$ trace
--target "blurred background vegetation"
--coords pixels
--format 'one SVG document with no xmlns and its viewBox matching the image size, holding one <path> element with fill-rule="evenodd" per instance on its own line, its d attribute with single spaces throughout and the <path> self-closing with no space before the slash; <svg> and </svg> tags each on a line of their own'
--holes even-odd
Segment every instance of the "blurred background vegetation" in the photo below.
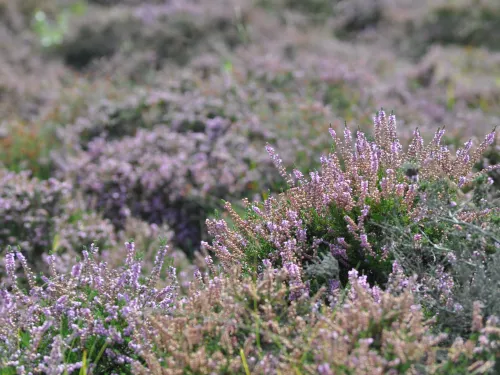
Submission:
<svg viewBox="0 0 500 375">
<path fill-rule="evenodd" d="M 28 173 L 34 186 L 52 177 L 71 185 L 69 201 L 78 201 L 79 212 L 93 212 L 109 222 L 114 233 L 124 230 L 128 221 L 136 218 L 149 225 L 171 225 L 177 245 L 190 255 L 197 249 L 199 240 L 206 238 L 204 221 L 220 208 L 222 199 L 238 202 L 243 197 L 260 199 L 285 188 L 263 149 L 267 142 L 275 145 L 287 167 L 307 171 L 318 166 L 319 156 L 331 147 L 327 127 L 370 130 L 373 114 L 380 108 L 396 112 L 403 138 L 409 138 L 416 126 L 429 138 L 436 128 L 447 126 L 446 142 L 455 148 L 471 137 L 483 136 L 500 122 L 500 3 L 494 0 L 420 1 L 396 0 L 147 0 L 42 0 L 0 0 L 0 162 L 5 171 Z M 496 141 L 478 168 L 499 161 L 499 145 Z M 66 214 L 84 233 L 86 226 L 71 214 Z M 491 175 L 498 187 L 500 179 L 497 173 Z"/>
</svg>

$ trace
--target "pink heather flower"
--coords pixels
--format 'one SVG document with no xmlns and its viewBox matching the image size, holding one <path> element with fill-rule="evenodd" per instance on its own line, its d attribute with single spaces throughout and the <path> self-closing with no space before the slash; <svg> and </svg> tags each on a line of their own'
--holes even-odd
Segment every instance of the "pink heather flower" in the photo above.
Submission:
<svg viewBox="0 0 500 375">
<path fill-rule="evenodd" d="M 405 189 L 406 185 L 404 184 L 397 184 L 396 187 L 396 194 L 401 197 L 403 197 L 405 192 Z"/>
<path fill-rule="evenodd" d="M 17 277 L 15 273 L 16 267 L 14 254 L 15 253 L 11 252 L 5 256 L 5 266 L 7 274 L 9 277 L 12 283 L 16 283 Z"/>
<path fill-rule="evenodd" d="M 296 169 L 295 170 L 294 168 L 293 173 L 296 179 L 300 181 L 304 179 L 304 176 L 302 172 Z"/>
<path fill-rule="evenodd" d="M 355 269 L 350 269 L 352 270 L 348 271 L 348 275 L 349 281 L 352 283 L 355 279 L 356 281 L 359 275 L 359 272 Z"/>
<path fill-rule="evenodd" d="M 331 136 L 335 141 L 336 138 L 336 133 L 334 129 L 333 128 L 329 128 L 329 132 Z"/>
<path fill-rule="evenodd" d="M 402 147 L 398 140 L 396 141 L 391 144 L 391 150 L 392 154 L 397 155 L 402 151 Z"/>
<path fill-rule="evenodd" d="M 384 110 L 382 108 L 378 113 L 378 121 L 379 123 L 383 123 L 384 122 L 386 118 L 386 114 Z"/>
<path fill-rule="evenodd" d="M 359 342 L 361 344 L 369 346 L 370 345 L 374 342 L 374 339 L 370 337 L 371 338 L 360 339 Z"/>
<path fill-rule="evenodd" d="M 311 180 L 311 182 L 318 184 L 320 184 L 320 176 L 318 172 L 310 172 L 310 175 L 309 173 Z"/>
<path fill-rule="evenodd" d="M 210 267 L 211 266 L 212 266 L 214 262 L 213 261 L 212 257 L 209 255 L 204 258 L 206 265 Z"/>
<path fill-rule="evenodd" d="M 366 234 L 365 235 L 364 233 L 360 235 L 361 245 L 362 247 L 367 248 L 370 246 L 368 242 L 368 238 Z"/>
<path fill-rule="evenodd" d="M 411 311 L 414 312 L 420 311 L 422 307 L 420 304 L 414 304 L 416 305 L 411 305 L 410 308 Z"/>
<path fill-rule="evenodd" d="M 368 181 L 364 180 L 362 181 L 361 182 L 361 194 L 364 196 L 368 195 Z"/>
<path fill-rule="evenodd" d="M 460 187 L 464 186 L 467 180 L 466 177 L 463 176 L 459 178 L 458 187 Z"/>
<path fill-rule="evenodd" d="M 472 146 L 472 139 L 471 139 L 465 143 L 464 144 L 464 150 L 462 151 L 466 152 L 469 152 Z"/>
<path fill-rule="evenodd" d="M 270 260 L 268 259 L 263 259 L 262 262 L 265 268 L 270 268 L 268 269 L 272 268 L 272 264 Z"/>
<path fill-rule="evenodd" d="M 345 242 L 345 238 L 341 237 L 337 238 L 337 240 L 338 244 L 346 248 L 348 247 L 348 245 L 346 241 Z"/>
<path fill-rule="evenodd" d="M 413 238 L 413 241 L 416 242 L 420 242 L 422 238 L 422 235 L 420 234 L 415 234 Z"/>
<path fill-rule="evenodd" d="M 260 209 L 256 206 L 252 206 L 252 210 L 257 214 L 261 216 L 262 216 L 262 213 Z"/>
<path fill-rule="evenodd" d="M 374 286 L 372 289 L 371 293 L 373 298 L 376 303 L 380 303 L 382 294 L 382 290 L 377 286 Z"/>
<path fill-rule="evenodd" d="M 72 268 L 71 272 L 71 276 L 75 279 L 79 278 L 79 277 L 81 273 L 82 267 L 82 263 L 78 262 L 80 263 L 75 264 Z"/>
<path fill-rule="evenodd" d="M 303 229 L 301 228 L 297 230 L 297 237 L 298 241 L 303 243 L 305 242 L 307 238 L 307 234 L 306 229 Z"/>
<path fill-rule="evenodd" d="M 495 137 L 495 131 L 494 131 L 490 133 L 486 136 L 485 141 L 487 145 L 489 145 L 493 144 Z"/>
<path fill-rule="evenodd" d="M 334 374 L 332 370 L 331 371 L 330 366 L 328 363 L 324 363 L 320 365 L 319 365 L 317 370 L 319 375 L 332 375 Z"/>
<path fill-rule="evenodd" d="M 349 144 L 352 142 L 352 135 L 350 131 L 347 127 L 345 127 L 344 132 L 344 138 L 346 143 Z"/>
<path fill-rule="evenodd" d="M 348 258 L 346 249 L 345 249 L 333 244 L 330 244 L 330 250 L 332 255 L 336 258 L 338 258 L 345 263 Z"/>
<path fill-rule="evenodd" d="M 440 129 L 439 127 L 437 131 L 435 134 L 433 141 L 434 144 L 439 145 L 443 136 L 445 132 L 445 128 Z"/>
</svg>

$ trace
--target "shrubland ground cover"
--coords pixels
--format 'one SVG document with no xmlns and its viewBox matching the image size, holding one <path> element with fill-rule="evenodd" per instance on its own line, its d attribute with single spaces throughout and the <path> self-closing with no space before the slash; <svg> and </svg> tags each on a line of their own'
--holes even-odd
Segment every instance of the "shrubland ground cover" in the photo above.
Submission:
<svg viewBox="0 0 500 375">
<path fill-rule="evenodd" d="M 0 374 L 97 374 L 492 374 L 500 372 L 500 281 L 499 140 L 495 128 L 500 121 L 499 45 L 500 11 L 496 1 L 375 1 L 302 1 L 282 0 L 152 1 L 0 0 Z"/>
</svg>

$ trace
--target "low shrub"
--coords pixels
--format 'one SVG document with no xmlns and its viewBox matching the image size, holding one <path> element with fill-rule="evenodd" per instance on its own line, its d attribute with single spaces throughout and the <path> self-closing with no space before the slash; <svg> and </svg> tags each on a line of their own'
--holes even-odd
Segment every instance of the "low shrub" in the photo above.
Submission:
<svg viewBox="0 0 500 375">
<path fill-rule="evenodd" d="M 0 293 L 0 361 L 2 375 L 35 372 L 76 374 L 81 372 L 106 373 L 163 374 L 210 373 L 228 374 L 237 372 L 271 374 L 294 371 L 308 374 L 393 373 L 466 374 L 473 370 L 478 374 L 493 373 L 500 336 L 497 318 L 491 317 L 485 322 L 478 303 L 474 305 L 472 333 L 467 340 L 459 338 L 452 345 L 440 345 L 447 335 L 432 332 L 432 321 L 428 320 L 411 292 L 415 285 L 410 279 L 404 288 L 399 287 L 405 280 L 393 274 L 391 292 L 368 286 L 366 278 L 353 269 L 349 273 L 350 286 L 343 294 L 339 288 L 332 306 L 321 304 L 321 291 L 315 296 L 304 295 L 290 302 L 288 297 L 294 290 L 287 285 L 295 279 L 290 271 L 274 269 L 268 261 L 264 261 L 261 275 L 257 279 L 244 275 L 236 268 L 219 275 L 209 257 L 207 263 L 211 275 L 197 271 L 186 295 L 179 295 L 175 269 L 171 267 L 164 273 L 164 258 L 168 251 L 166 246 L 161 248 L 149 277 L 141 276 L 142 262 L 138 259 L 134 244 L 127 242 L 124 266 L 114 269 L 98 259 L 97 247 L 84 252 L 82 260 L 74 264 L 70 273 L 62 275 L 55 270 L 56 255 L 48 257 L 51 273 L 49 277 L 42 276 L 43 286 L 31 272 L 24 256 L 19 252 L 7 254 L 5 261 L 8 278 Z M 23 266 L 29 286 L 27 293 L 20 288 L 15 271 L 17 258 Z"/>
<path fill-rule="evenodd" d="M 70 273 L 61 274 L 56 271 L 56 255 L 48 256 L 51 277 L 42 277 L 43 285 L 39 286 L 38 280 L 29 268 L 27 261 L 21 252 L 8 253 L 5 260 L 9 289 L 1 289 L 0 304 L 1 337 L 0 352 L 0 374 L 41 372 L 55 374 L 83 372 L 106 373 L 125 370 L 128 366 L 123 360 L 135 352 L 134 345 L 137 324 L 149 309 L 161 309 L 166 315 L 176 301 L 176 277 L 174 268 L 168 271 L 170 280 L 165 287 L 157 288 L 157 284 L 162 273 L 167 247 L 161 247 L 154 266 L 148 278 L 143 278 L 141 274 L 142 261 L 138 261 L 134 243 L 128 243 L 126 260 L 122 269 L 108 267 L 106 263 L 97 259 L 97 248 L 91 246 L 90 251 L 82 251 L 83 259 L 74 263 Z M 17 257 L 25 271 L 29 287 L 27 295 L 18 285 L 15 271 Z"/>
<path fill-rule="evenodd" d="M 30 177 L 30 173 L 25 171 L 18 173 L 0 170 L 0 193 L 0 247 L 2 252 L 6 251 L 9 247 L 16 248 L 28 257 L 37 270 L 43 269 L 42 258 L 52 252 L 67 253 L 73 256 L 81 251 L 84 245 L 93 242 L 107 248 L 116 245 L 116 238 L 112 224 L 95 213 L 88 212 L 82 201 L 72 195 L 72 186 L 68 183 L 51 178 L 47 180 L 40 180 Z"/>
<path fill-rule="evenodd" d="M 269 145 L 268 150 L 281 175 L 291 188 L 276 197 L 272 196 L 262 204 L 246 202 L 247 212 L 245 217 L 240 217 L 228 202 L 225 206 L 232 226 L 222 219 L 207 220 L 208 232 L 215 237 L 212 244 L 204 243 L 204 248 L 214 252 L 225 267 L 240 263 L 246 272 L 255 273 L 263 259 L 269 259 L 274 266 L 292 271 L 298 291 L 316 290 L 322 286 L 337 282 L 346 283 L 349 269 L 355 268 L 366 275 L 370 283 L 384 287 L 395 259 L 411 274 L 413 270 L 405 264 L 422 267 L 421 271 L 440 270 L 436 277 L 447 277 L 438 266 L 443 260 L 443 254 L 437 257 L 432 248 L 427 252 L 419 250 L 419 242 L 423 239 L 433 244 L 446 242 L 445 232 L 458 223 L 475 224 L 486 228 L 498 210 L 492 201 L 490 207 L 482 205 L 466 205 L 460 189 L 472 184 L 479 177 L 500 167 L 491 165 L 481 172 L 473 173 L 473 165 L 495 140 L 495 132 L 490 133 L 476 150 L 472 150 L 472 140 L 464 144 L 452 159 L 449 147 L 440 144 L 445 130 L 439 130 L 427 146 L 417 129 L 406 153 L 396 135 L 396 118 L 381 111 L 374 119 L 374 141 L 369 141 L 364 133 L 358 132 L 354 146 L 351 132 L 346 128 L 341 140 L 332 128 L 331 133 L 334 140 L 333 151 L 321 159 L 321 172 L 311 172 L 308 180 L 300 171 L 294 170 L 293 175 L 287 173 L 280 158 Z M 455 213 L 457 222 L 443 223 L 435 227 L 437 212 L 430 203 L 434 199 L 441 207 L 449 196 L 460 209 L 450 209 Z M 401 231 L 396 235 L 411 237 L 411 243 L 404 252 L 388 240 L 383 227 L 392 227 Z M 482 251 L 499 246 L 494 236 L 485 238 Z M 433 277 L 427 281 L 430 289 L 435 289 Z"/>
<path fill-rule="evenodd" d="M 231 124 L 223 119 L 215 118 L 206 122 L 207 128 L 200 132 L 178 133 L 165 126 L 159 126 L 150 131 L 139 130 L 135 137 L 126 137 L 120 140 L 106 142 L 102 139 L 96 139 L 89 144 L 89 150 L 79 155 L 71 164 L 76 176 L 77 185 L 84 194 L 90 207 L 99 210 L 119 228 L 123 227 L 126 219 L 130 216 L 141 218 L 147 222 L 159 224 L 165 222 L 174 228 L 176 243 L 190 253 L 196 248 L 202 235 L 204 221 L 210 212 L 219 206 L 219 200 L 223 197 L 238 197 L 266 186 L 272 181 L 272 173 L 260 172 L 255 171 L 254 162 L 262 157 L 254 146 L 248 143 L 246 138 L 230 131 Z"/>
</svg>

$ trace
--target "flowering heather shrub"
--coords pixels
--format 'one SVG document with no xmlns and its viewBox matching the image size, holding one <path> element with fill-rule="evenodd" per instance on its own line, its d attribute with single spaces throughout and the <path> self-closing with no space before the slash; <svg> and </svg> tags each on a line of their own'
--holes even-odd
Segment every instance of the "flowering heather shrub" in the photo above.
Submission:
<svg viewBox="0 0 500 375">
<path fill-rule="evenodd" d="M 166 280 L 157 285 L 163 277 L 163 260 L 167 252 L 165 245 L 160 249 L 149 277 L 141 277 L 142 262 L 138 259 L 134 244 L 127 242 L 125 265 L 114 269 L 98 259 L 97 247 L 83 252 L 83 260 L 74 264 L 70 273 L 61 274 L 56 271 L 57 255 L 48 256 L 51 277 L 42 276 L 42 286 L 32 273 L 24 256 L 18 252 L 7 253 L 5 261 L 8 278 L 0 292 L 0 374 L 40 372 L 57 374 L 87 372 L 97 373 L 210 374 L 214 372 L 225 374 L 240 372 L 266 374 L 299 370 L 303 373 L 350 373 L 364 364 L 363 373 L 402 373 L 408 370 L 440 374 L 462 373 L 475 368 L 478 374 L 488 373 L 495 364 L 495 353 L 500 337 L 498 320 L 492 317 L 484 324 L 479 305 L 474 306 L 473 333 L 469 340 L 458 339 L 446 348 L 438 345 L 447 335 L 430 333 L 430 325 L 407 287 L 394 294 L 368 285 L 365 277 L 352 270 L 349 274 L 350 289 L 346 295 L 337 294 L 335 308 L 322 305 L 317 296 L 310 298 L 304 295 L 299 299 L 290 303 L 286 295 L 293 292 L 287 285 L 292 275 L 285 270 L 275 270 L 267 261 L 258 280 L 242 275 L 236 268 L 218 276 L 202 276 L 198 270 L 186 296 L 179 296 L 175 268 L 170 267 L 166 272 Z M 29 292 L 20 289 L 15 271 L 17 258 L 24 269 Z M 212 273 L 216 270 L 208 257 L 207 263 Z M 396 276 L 394 282 L 395 287 L 402 280 Z"/>
<path fill-rule="evenodd" d="M 79 187 L 86 196 L 91 206 L 102 211 L 118 228 L 123 227 L 126 218 L 130 216 L 139 217 L 151 223 L 158 223 L 166 222 L 174 229 L 177 241 L 186 249 L 193 249 L 199 240 L 203 223 L 209 212 L 218 206 L 218 200 L 224 197 L 233 196 L 240 197 L 257 183 L 263 187 L 270 178 L 265 175 L 252 170 L 252 163 L 262 157 L 245 137 L 237 135 L 229 130 L 230 124 L 222 118 L 216 118 L 207 121 L 207 130 L 202 133 L 182 133 L 172 132 L 167 126 L 159 126 L 150 131 L 139 130 L 135 137 L 126 137 L 120 140 L 106 142 L 102 139 L 96 139 L 89 144 L 89 151 L 81 154 L 70 164 L 75 172 Z"/>
<path fill-rule="evenodd" d="M 30 270 L 27 261 L 20 252 L 7 253 L 5 261 L 8 276 L 6 287 L 0 290 L 0 374 L 25 373 L 73 374 L 79 369 L 100 374 L 125 371 L 137 348 L 134 334 L 146 311 L 161 309 L 163 314 L 169 314 L 176 299 L 177 287 L 175 269 L 171 268 L 167 271 L 168 282 L 161 288 L 157 287 L 163 268 L 167 247 L 163 246 L 158 253 L 154 266 L 147 278 L 141 276 L 142 261 L 138 260 L 134 244 L 127 243 L 126 259 L 123 267 L 114 269 L 97 259 L 97 249 L 93 245 L 89 251 L 83 251 L 83 260 L 75 262 L 70 273 L 61 274 L 56 271 L 56 255 L 48 257 L 51 277 L 42 276 L 42 286 Z M 16 274 L 16 258 L 20 261 L 25 271 L 29 287 L 27 293 L 18 287 Z"/>
<path fill-rule="evenodd" d="M 347 271 L 354 267 L 366 273 L 371 283 L 386 284 L 395 255 L 385 237 L 380 225 L 391 226 L 398 224 L 407 227 L 417 237 L 433 212 L 426 205 L 428 190 L 437 185 L 438 195 L 445 189 L 453 191 L 472 183 L 477 177 L 500 166 L 491 166 L 479 173 L 471 173 L 474 163 L 494 140 L 495 132 L 490 133 L 477 149 L 472 150 L 472 141 L 467 142 L 452 159 L 450 149 L 440 144 L 445 130 L 438 130 L 430 143 L 426 145 L 417 129 L 406 153 L 396 135 L 396 118 L 380 111 L 374 120 L 374 141 L 369 141 L 363 132 L 358 132 L 354 147 L 351 133 L 346 127 L 343 140 L 331 129 L 334 151 L 321 159 L 321 172 L 311 172 L 309 180 L 299 171 L 294 171 L 293 176 L 287 173 L 280 158 L 269 145 L 268 151 L 280 173 L 291 188 L 277 197 L 271 197 L 262 204 L 245 202 L 248 209 L 247 218 L 241 218 L 227 202 L 226 208 L 234 226 L 232 230 L 224 220 L 207 220 L 208 232 L 214 236 L 213 244 L 203 243 L 204 247 L 214 252 L 226 268 L 237 262 L 248 271 L 255 271 L 263 259 L 269 259 L 275 266 L 284 268 L 294 275 L 293 283 L 299 291 L 338 281 L 347 282 Z M 466 209 L 457 216 L 464 222 L 472 222 L 488 215 L 491 209 L 480 210 Z M 333 264 L 329 253 L 338 261 L 340 269 L 338 277 L 333 266 L 319 267 L 322 272 L 315 277 L 317 265 L 322 263 Z M 421 254 L 424 264 L 432 263 L 426 254 Z M 432 235 L 441 238 L 438 232 Z"/>
<path fill-rule="evenodd" d="M 81 201 L 71 207 L 74 202 L 69 202 L 65 204 L 65 211 L 58 217 L 54 218 L 55 225 L 54 236 L 52 247 L 53 250 L 59 253 L 67 252 L 78 253 L 83 249 L 83 246 L 93 243 L 100 248 L 108 249 L 116 246 L 117 240 L 113 226 L 110 221 L 102 218 L 102 216 L 95 212 L 88 212 L 83 206 L 83 202 Z"/>
<path fill-rule="evenodd" d="M 468 334 L 471 322 L 474 301 L 480 301 L 483 306 L 483 313 L 488 316 L 497 312 L 499 308 L 498 285 L 500 278 L 498 271 L 500 229 L 498 211 L 498 199 L 492 194 L 495 190 L 490 184 L 489 179 L 485 176 L 477 180 L 475 189 L 460 198 L 445 188 L 427 189 L 426 207 L 432 214 L 427 216 L 425 223 L 420 223 L 417 235 L 412 231 L 411 227 L 401 222 L 394 225 L 383 225 L 383 232 L 390 249 L 406 273 L 419 275 L 420 288 L 417 295 L 424 303 L 428 312 L 437 317 L 436 327 L 450 332 L 451 336 Z M 491 207 L 497 210 L 488 216 L 481 215 Z"/>
<path fill-rule="evenodd" d="M 0 190 L 1 194 L 0 201 L 0 225 L 1 229 L 0 246 L 4 251 L 8 245 L 19 246 L 24 251 L 35 257 L 52 248 L 52 239 L 54 228 L 54 219 L 62 213 L 62 203 L 69 195 L 71 187 L 66 183 L 51 179 L 42 182 L 35 178 L 30 178 L 29 172 L 22 172 L 18 174 L 2 170 L 0 174 Z"/>
<path fill-rule="evenodd" d="M 139 351 L 146 363 L 133 362 L 132 367 L 135 374 L 184 374 L 188 373 L 207 374 L 232 374 L 236 373 L 271 374 L 298 372 L 308 374 L 366 374 L 433 373 L 437 374 L 466 373 L 469 369 L 480 368 L 479 373 L 491 371 L 495 361 L 495 351 L 499 343 L 498 320 L 492 317 L 484 327 L 477 306 L 475 312 L 476 332 L 482 335 L 481 345 L 475 336 L 466 341 L 460 339 L 447 347 L 438 346 L 446 335 L 430 333 L 430 325 L 408 289 L 397 296 L 368 286 L 365 277 L 359 277 L 356 271 L 350 272 L 351 289 L 334 310 L 320 304 L 317 298 L 304 297 L 291 303 L 286 298 L 290 291 L 286 285 L 292 275 L 284 270 L 277 271 L 267 265 L 257 281 L 234 272 L 203 280 L 200 274 L 188 295 L 180 301 L 172 316 L 152 313 L 142 328 L 144 342 Z"/>
<path fill-rule="evenodd" d="M 71 176 L 87 198 L 90 206 L 102 211 L 119 228 L 123 227 L 124 220 L 131 215 L 153 223 L 168 222 L 175 231 L 178 241 L 187 250 L 198 244 L 205 219 L 214 208 L 219 207 L 219 198 L 238 198 L 260 192 L 272 186 L 278 175 L 267 157 L 261 153 L 266 141 L 279 139 L 280 130 L 272 131 L 267 128 L 269 124 L 258 119 L 252 113 L 252 109 L 241 95 L 231 94 L 230 90 L 221 88 L 221 96 L 216 98 L 205 93 L 206 87 L 194 87 L 191 91 L 181 93 L 177 90 L 145 92 L 140 91 L 121 102 L 104 101 L 91 108 L 87 116 L 79 118 L 74 125 L 61 129 L 60 135 L 66 149 L 55 158 L 61 178 Z M 295 154 L 294 147 L 300 150 L 297 139 L 289 139 L 282 137 L 279 143 L 289 149 L 288 160 Z M 265 110 L 264 105 L 256 104 L 260 110 Z"/>
<path fill-rule="evenodd" d="M 112 140 L 134 135 L 141 128 L 150 129 L 159 124 L 168 124 L 174 131 L 182 133 L 195 132 L 208 132 L 210 127 L 206 122 L 220 116 L 227 122 L 233 122 L 239 117 L 243 117 L 246 113 L 240 104 L 225 106 L 225 100 L 202 94 L 199 89 L 195 88 L 191 91 L 183 93 L 177 88 L 164 90 L 152 90 L 146 91 L 139 88 L 134 94 L 118 100 L 112 100 L 104 99 L 88 109 L 84 116 L 80 116 L 73 125 L 60 131 L 60 136 L 70 148 L 81 148 L 86 149 L 90 141 L 97 137 Z M 247 129 L 251 136 L 259 137 L 259 129 Z"/>
<path fill-rule="evenodd" d="M 95 213 L 87 211 L 81 200 L 71 196 L 71 184 L 53 179 L 42 181 L 35 178 L 31 178 L 29 172 L 14 173 L 2 169 L 0 173 L 0 249 L 3 253 L 9 246 L 20 249 L 30 260 L 37 270 L 43 267 L 41 263 L 43 253 L 47 255 L 50 251 L 56 251 L 60 253 L 68 252 L 73 255 L 80 252 L 84 246 L 94 242 L 106 248 L 116 245 L 116 237 L 111 223 Z"/>
</svg>

